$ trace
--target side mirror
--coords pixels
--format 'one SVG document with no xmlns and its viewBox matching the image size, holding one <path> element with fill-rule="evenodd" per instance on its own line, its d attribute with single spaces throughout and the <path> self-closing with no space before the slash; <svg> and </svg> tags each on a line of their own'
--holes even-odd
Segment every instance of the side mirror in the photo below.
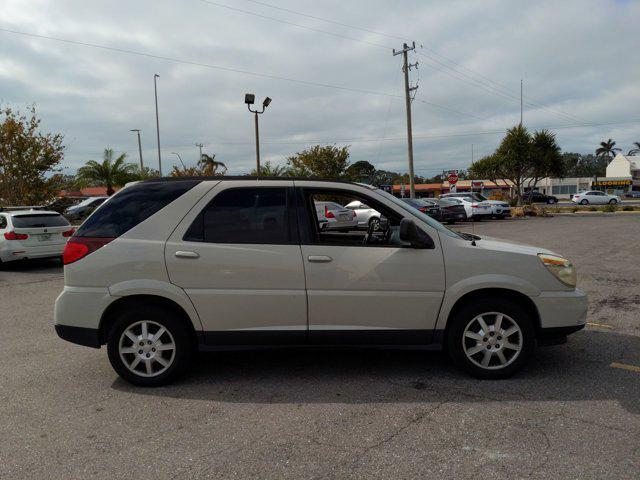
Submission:
<svg viewBox="0 0 640 480">
<path fill-rule="evenodd" d="M 430 236 L 418 229 L 415 223 L 412 219 L 405 219 L 401 219 L 399 232 L 400 240 L 407 242 L 414 248 L 431 249 L 436 248 L 433 240 Z"/>
</svg>

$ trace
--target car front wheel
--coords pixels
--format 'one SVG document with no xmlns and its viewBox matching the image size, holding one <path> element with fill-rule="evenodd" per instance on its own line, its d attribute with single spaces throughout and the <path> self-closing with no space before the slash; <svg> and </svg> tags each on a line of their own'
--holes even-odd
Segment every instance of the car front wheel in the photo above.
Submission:
<svg viewBox="0 0 640 480">
<path fill-rule="evenodd" d="M 109 335 L 107 347 L 110 362 L 115 371 L 125 380 L 135 385 L 144 386 L 158 386 L 170 383 L 182 374 L 190 363 L 193 348 L 188 331 L 183 321 L 171 312 L 156 306 L 146 306 L 127 310 L 116 319 Z"/>
<path fill-rule="evenodd" d="M 580 200 L 580 204 L 583 205 L 587 205 L 589 203 L 588 200 L 584 199 L 581 202 Z"/>
<path fill-rule="evenodd" d="M 489 298 L 468 304 L 457 312 L 448 331 L 447 345 L 449 354 L 456 365 L 478 378 L 491 379 L 507 378 L 523 367 L 533 352 L 534 344 L 534 332 L 531 320 L 527 312 L 514 302 L 497 298 Z"/>
<path fill-rule="evenodd" d="M 617 200 L 615 199 L 611 199 L 609 202 L 609 204 L 613 205 L 617 204 Z"/>
</svg>

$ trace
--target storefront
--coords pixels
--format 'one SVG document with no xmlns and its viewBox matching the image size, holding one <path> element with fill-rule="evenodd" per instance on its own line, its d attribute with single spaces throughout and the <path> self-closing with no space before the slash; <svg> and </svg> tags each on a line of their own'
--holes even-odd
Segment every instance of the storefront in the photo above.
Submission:
<svg viewBox="0 0 640 480">
<path fill-rule="evenodd" d="M 629 178 L 600 178 L 593 181 L 591 187 L 594 190 L 602 191 L 608 194 L 623 196 L 633 189 L 633 181 Z"/>
</svg>

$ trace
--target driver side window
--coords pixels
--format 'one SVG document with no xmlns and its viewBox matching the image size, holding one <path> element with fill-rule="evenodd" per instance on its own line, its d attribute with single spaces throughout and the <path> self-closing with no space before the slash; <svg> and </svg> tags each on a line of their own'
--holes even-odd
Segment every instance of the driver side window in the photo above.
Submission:
<svg viewBox="0 0 640 480">
<path fill-rule="evenodd" d="M 343 190 L 315 189 L 304 191 L 304 199 L 309 218 L 309 223 L 311 230 L 311 241 L 316 244 L 348 246 L 357 246 L 376 247 L 409 245 L 399 239 L 399 228 L 402 216 L 375 200 Z"/>
</svg>

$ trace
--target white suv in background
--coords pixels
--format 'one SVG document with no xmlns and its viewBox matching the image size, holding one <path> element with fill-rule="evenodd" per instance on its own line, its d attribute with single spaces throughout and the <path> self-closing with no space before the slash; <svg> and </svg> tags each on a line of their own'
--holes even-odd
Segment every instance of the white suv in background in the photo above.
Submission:
<svg viewBox="0 0 640 480">
<path fill-rule="evenodd" d="M 545 249 L 454 232 L 386 192 L 371 187 L 340 182 L 272 178 L 220 177 L 189 179 L 179 178 L 147 180 L 124 188 L 90 216 L 68 242 L 64 254 L 65 287 L 55 303 L 55 327 L 60 337 L 72 342 L 97 348 L 106 343 L 110 362 L 118 374 L 133 384 L 149 386 L 168 383 L 187 369 L 194 351 L 257 345 L 380 345 L 445 346 L 454 363 L 481 378 L 503 378 L 523 367 L 538 342 L 560 342 L 586 324 L 587 298 L 576 286 L 576 273 L 570 261 Z M 342 206 L 357 200 L 381 213 L 378 227 L 345 233 L 323 228 L 314 204 L 330 199 Z"/>
<path fill-rule="evenodd" d="M 494 214 L 494 209 L 488 201 L 484 201 L 477 197 L 474 193 L 467 192 L 465 193 L 450 193 L 442 194 L 439 198 L 455 198 L 459 200 L 463 203 L 467 215 L 467 219 L 479 220 L 492 217 Z"/>
<path fill-rule="evenodd" d="M 67 240 L 74 232 L 68 221 L 57 212 L 31 209 L 27 210 L 18 210 L 0 211 L 0 264 L 21 259 L 31 259 L 56 257 L 61 258 Z"/>
</svg>

